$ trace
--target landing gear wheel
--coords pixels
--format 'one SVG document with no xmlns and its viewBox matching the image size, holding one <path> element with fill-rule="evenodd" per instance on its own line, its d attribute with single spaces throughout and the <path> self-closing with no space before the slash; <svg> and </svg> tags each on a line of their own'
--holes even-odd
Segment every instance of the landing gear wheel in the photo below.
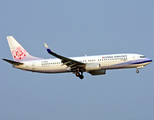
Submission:
<svg viewBox="0 0 154 120">
<path fill-rule="evenodd" d="M 84 78 L 83 73 L 82 71 L 77 70 L 75 74 L 75 75 L 81 79 L 83 79 Z"/>
<path fill-rule="evenodd" d="M 77 71 L 76 76 L 79 77 L 80 75 L 79 71 L 78 73 Z"/>
<path fill-rule="evenodd" d="M 82 75 L 80 75 L 79 78 L 82 79 L 85 77 Z"/>
<path fill-rule="evenodd" d="M 139 73 L 139 70 L 137 70 L 136 73 Z"/>
</svg>

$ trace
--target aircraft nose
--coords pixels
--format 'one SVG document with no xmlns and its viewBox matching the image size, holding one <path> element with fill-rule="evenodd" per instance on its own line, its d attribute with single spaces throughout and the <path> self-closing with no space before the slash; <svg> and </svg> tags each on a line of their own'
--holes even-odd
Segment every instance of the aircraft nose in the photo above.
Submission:
<svg viewBox="0 0 154 120">
<path fill-rule="evenodd" d="M 148 58 L 147 57 L 148 62 L 152 62 L 152 59 Z"/>
</svg>

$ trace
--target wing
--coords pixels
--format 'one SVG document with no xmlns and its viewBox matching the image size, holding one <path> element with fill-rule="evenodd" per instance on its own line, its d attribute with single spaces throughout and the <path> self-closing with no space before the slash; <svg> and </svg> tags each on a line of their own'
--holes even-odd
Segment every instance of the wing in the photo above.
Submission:
<svg viewBox="0 0 154 120">
<path fill-rule="evenodd" d="M 67 67 L 71 67 L 69 68 L 73 69 L 85 67 L 86 64 L 72 59 L 59 55 L 51 51 L 51 50 L 47 45 L 46 43 L 44 44 L 46 48 L 48 53 L 60 59 L 62 60 L 60 61 L 64 64 L 62 65 L 67 65 Z"/>
</svg>

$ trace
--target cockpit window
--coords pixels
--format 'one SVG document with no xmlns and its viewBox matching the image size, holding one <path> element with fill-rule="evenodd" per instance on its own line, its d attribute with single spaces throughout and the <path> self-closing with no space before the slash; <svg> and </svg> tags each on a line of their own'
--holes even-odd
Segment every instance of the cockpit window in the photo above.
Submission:
<svg viewBox="0 0 154 120">
<path fill-rule="evenodd" d="M 140 58 L 146 58 L 146 56 L 140 56 Z"/>
</svg>

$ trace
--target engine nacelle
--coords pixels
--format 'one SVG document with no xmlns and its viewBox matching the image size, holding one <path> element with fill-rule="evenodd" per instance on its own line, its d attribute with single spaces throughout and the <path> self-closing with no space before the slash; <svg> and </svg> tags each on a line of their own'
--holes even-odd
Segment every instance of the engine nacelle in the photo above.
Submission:
<svg viewBox="0 0 154 120">
<path fill-rule="evenodd" d="M 106 74 L 106 70 L 96 70 L 98 71 L 94 71 L 88 72 L 92 75 L 102 75 Z"/>
<path fill-rule="evenodd" d="M 94 71 L 101 70 L 101 65 L 98 63 L 90 63 L 85 66 L 86 71 Z"/>
</svg>

